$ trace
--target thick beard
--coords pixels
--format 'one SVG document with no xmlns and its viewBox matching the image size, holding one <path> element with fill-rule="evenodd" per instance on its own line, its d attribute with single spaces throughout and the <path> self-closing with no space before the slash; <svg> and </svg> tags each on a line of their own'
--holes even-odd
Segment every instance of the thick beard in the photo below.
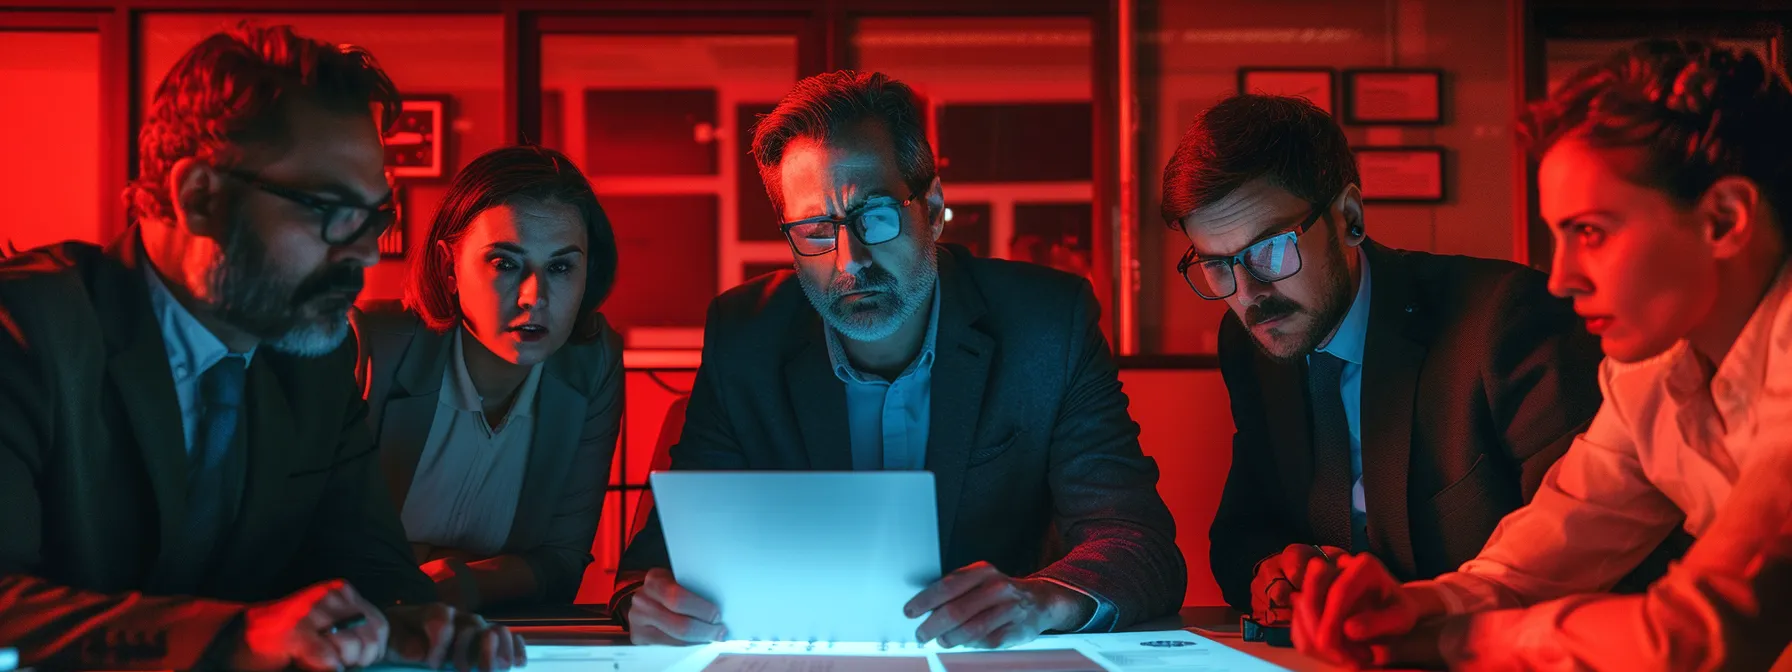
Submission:
<svg viewBox="0 0 1792 672">
<path fill-rule="evenodd" d="M 906 274 L 907 283 L 897 283 L 888 272 L 874 266 L 865 267 L 864 273 L 869 277 L 842 276 L 827 287 L 817 287 L 800 271 L 797 276 L 807 298 L 826 324 L 844 337 L 861 342 L 875 342 L 891 336 L 931 298 L 938 275 L 937 249 L 929 240 L 921 246 L 920 252 Z M 891 291 L 898 302 L 894 310 L 880 315 L 849 314 L 841 311 L 838 299 L 848 292 L 869 288 Z"/>
<path fill-rule="evenodd" d="M 1328 249 L 1329 267 L 1335 269 L 1333 276 L 1328 279 L 1318 305 L 1303 311 L 1315 317 L 1312 326 L 1286 354 L 1270 351 L 1252 332 L 1252 342 L 1265 357 L 1278 362 L 1287 363 L 1303 359 L 1313 353 L 1342 320 L 1353 300 L 1349 273 L 1342 246 L 1332 244 Z"/>
<path fill-rule="evenodd" d="M 246 221 L 233 221 L 221 260 L 210 272 L 208 280 L 210 294 L 214 299 L 212 308 L 219 319 L 258 338 L 275 351 L 305 357 L 318 357 L 332 352 L 346 340 L 349 332 L 346 306 L 308 306 L 313 297 L 336 288 L 352 286 L 358 290 L 363 281 L 361 269 L 351 266 L 327 267 L 296 283 L 284 281 L 270 262 L 268 250 Z"/>
</svg>

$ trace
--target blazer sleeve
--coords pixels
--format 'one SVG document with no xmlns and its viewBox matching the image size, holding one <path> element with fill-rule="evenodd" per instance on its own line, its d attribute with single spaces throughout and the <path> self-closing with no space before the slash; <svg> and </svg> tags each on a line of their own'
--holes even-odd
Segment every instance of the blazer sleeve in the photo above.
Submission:
<svg viewBox="0 0 1792 672">
<path fill-rule="evenodd" d="M 1226 602 L 1239 611 L 1249 612 L 1253 609 L 1250 590 L 1258 563 L 1292 544 L 1301 543 L 1301 526 L 1285 519 L 1285 503 L 1277 499 L 1284 490 L 1273 462 L 1274 452 L 1264 432 L 1267 422 L 1249 351 L 1255 346 L 1237 341 L 1244 338 L 1227 317 L 1221 328 L 1221 371 L 1228 390 L 1235 429 L 1229 471 L 1215 516 L 1208 530 L 1210 568 Z"/>
<path fill-rule="evenodd" d="M 535 574 L 538 587 L 538 601 L 570 605 L 576 597 L 586 569 L 593 559 L 590 553 L 596 531 L 625 408 L 624 391 L 625 381 L 621 355 L 622 347 L 620 336 L 613 330 L 605 329 L 602 347 L 604 360 L 595 395 L 590 399 L 576 454 L 571 465 L 571 471 L 542 544 L 519 554 Z"/>
<path fill-rule="evenodd" d="M 1113 619 L 1105 625 L 1115 629 L 1178 611 L 1186 591 L 1187 573 L 1185 561 L 1175 542 L 1174 521 L 1156 489 L 1159 474 L 1155 461 L 1143 455 L 1138 440 L 1139 426 L 1131 419 L 1114 360 L 1098 323 L 1099 307 L 1089 285 L 1084 282 L 1070 315 L 1071 343 L 1065 365 L 1070 379 L 1067 393 L 1058 412 L 1051 442 L 1048 480 L 1058 527 L 1069 547 L 1067 555 L 1034 575 L 1065 584 L 1113 605 Z"/>
<path fill-rule="evenodd" d="M 221 661 L 206 654 L 228 651 L 232 638 L 227 634 L 245 607 L 239 603 L 183 597 L 151 597 L 138 592 L 107 593 L 74 589 L 35 575 L 43 566 L 45 512 L 42 507 L 43 488 L 42 471 L 48 452 L 54 450 L 54 377 L 46 370 L 43 348 L 54 340 L 28 338 L 19 320 L 0 295 L 0 512 L 0 622 L 0 642 L 18 649 L 22 667 L 157 669 L 211 667 Z"/>
<path fill-rule="evenodd" d="M 346 580 L 369 601 L 377 605 L 434 603 L 438 598 L 433 584 L 415 563 L 397 513 L 386 490 L 366 418 L 368 410 L 352 376 L 343 375 L 335 384 L 342 386 L 341 398 L 347 399 L 333 465 L 319 506 L 312 516 L 294 565 L 289 571 L 296 586 L 334 578 Z M 348 356 L 345 350 L 330 356 Z M 344 350 L 356 347 L 345 343 Z"/>
<path fill-rule="evenodd" d="M 707 314 L 702 360 L 695 378 L 679 441 L 669 449 L 672 470 L 740 470 L 747 468 L 747 461 L 736 440 L 723 400 L 727 378 L 725 372 L 729 357 L 730 335 L 725 333 L 725 319 L 719 300 L 712 302 Z M 627 609 L 634 593 L 640 586 L 650 569 L 671 567 L 657 511 L 650 511 L 644 526 L 630 542 L 621 559 L 610 611 L 626 621 Z"/>
</svg>

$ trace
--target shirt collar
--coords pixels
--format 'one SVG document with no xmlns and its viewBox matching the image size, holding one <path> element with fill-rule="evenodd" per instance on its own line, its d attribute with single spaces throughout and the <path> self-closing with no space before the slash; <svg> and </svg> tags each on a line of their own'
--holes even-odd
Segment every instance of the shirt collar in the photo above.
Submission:
<svg viewBox="0 0 1792 672">
<path fill-rule="evenodd" d="M 232 354 L 224 343 L 185 308 L 170 291 L 150 263 L 142 265 L 146 276 L 153 313 L 159 325 L 172 372 L 177 381 L 195 380 L 221 360 Z M 244 357 L 245 366 L 252 362 L 253 348 Z"/>
<path fill-rule="evenodd" d="M 1787 328 L 1792 320 L 1792 310 L 1787 310 L 1786 299 L 1792 288 L 1792 266 L 1782 266 L 1768 291 L 1759 303 L 1721 362 L 1714 365 L 1704 360 L 1684 339 L 1662 355 L 1669 360 L 1667 390 L 1683 404 L 1708 390 L 1713 401 L 1723 412 L 1734 412 L 1758 398 L 1757 393 L 1764 384 L 1770 353 L 1787 350 L 1792 334 Z"/>
<path fill-rule="evenodd" d="M 1350 307 L 1338 326 L 1330 341 L 1316 351 L 1327 353 L 1347 362 L 1358 365 L 1363 365 L 1371 298 L 1371 271 L 1367 255 L 1358 247 L 1361 271 L 1361 280 L 1356 294 Z"/>
<path fill-rule="evenodd" d="M 478 413 L 484 413 L 483 399 L 472 382 L 466 364 L 464 345 L 465 328 L 456 328 L 451 359 L 452 365 L 444 374 L 444 384 L 439 398 L 440 402 L 460 410 Z M 536 394 L 543 365 L 539 362 L 531 367 L 530 372 L 517 393 L 516 399 L 506 417 L 532 417 L 534 408 L 533 400 Z"/>
<path fill-rule="evenodd" d="M 833 328 L 824 325 L 824 335 L 831 364 L 835 374 L 842 382 L 850 383 L 884 382 L 875 376 L 864 374 L 851 365 L 839 337 Z M 928 326 L 921 352 L 897 378 L 906 377 L 923 368 L 930 369 L 934 359 L 935 347 L 941 302 L 941 288 L 939 282 L 936 278 Z"/>
</svg>

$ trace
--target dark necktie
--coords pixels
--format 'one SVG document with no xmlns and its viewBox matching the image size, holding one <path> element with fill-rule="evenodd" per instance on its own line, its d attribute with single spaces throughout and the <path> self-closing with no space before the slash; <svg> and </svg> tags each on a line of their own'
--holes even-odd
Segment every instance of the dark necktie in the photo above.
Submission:
<svg viewBox="0 0 1792 672">
<path fill-rule="evenodd" d="M 1352 548 L 1351 503 L 1352 485 L 1349 429 L 1340 387 L 1343 360 L 1325 352 L 1315 352 L 1308 357 L 1308 404 L 1311 420 L 1312 445 L 1314 456 L 1314 476 L 1309 497 L 1309 516 L 1317 543 L 1344 548 Z"/>
<path fill-rule="evenodd" d="M 188 589 L 194 588 L 207 569 L 232 518 L 235 506 L 235 481 L 230 470 L 241 462 L 231 459 L 241 413 L 245 382 L 245 357 L 231 354 L 213 365 L 201 376 L 199 400 L 202 406 L 193 448 L 189 456 L 185 555 L 189 561 Z"/>
</svg>

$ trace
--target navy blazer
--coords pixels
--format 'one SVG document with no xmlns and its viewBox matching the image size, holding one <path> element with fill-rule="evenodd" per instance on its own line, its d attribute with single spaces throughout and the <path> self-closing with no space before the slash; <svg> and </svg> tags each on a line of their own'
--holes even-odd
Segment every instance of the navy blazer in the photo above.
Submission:
<svg viewBox="0 0 1792 672">
<path fill-rule="evenodd" d="M 1602 356 L 1598 340 L 1587 333 L 1568 302 L 1549 295 L 1544 274 L 1513 262 L 1393 250 L 1369 241 L 1363 244 L 1374 277 L 1361 386 L 1361 453 L 1369 548 L 1400 580 L 1426 579 L 1451 570 L 1477 555 L 1503 516 L 1529 501 L 1547 471 L 1588 424 L 1601 403 L 1596 371 Z M 1304 361 L 1280 362 L 1263 355 L 1234 313 L 1222 317 L 1219 354 L 1236 428 L 1230 471 L 1209 535 L 1212 571 L 1228 604 L 1248 612 L 1255 564 L 1289 545 L 1315 542 L 1307 511 L 1314 469 Z M 1668 545 L 1632 578 L 1644 586 L 1679 552 Z"/>
<path fill-rule="evenodd" d="M 355 385 L 352 342 L 319 357 L 300 357 L 260 347 L 247 371 L 240 443 L 248 468 L 239 514 L 196 590 L 171 583 L 176 569 L 200 561 L 180 539 L 189 463 L 175 387 L 159 324 L 152 311 L 138 229 L 134 226 L 105 249 L 75 242 L 43 247 L 0 262 L 0 644 L 18 648 L 25 667 L 175 669 L 217 667 L 228 655 L 246 603 L 277 599 L 322 580 L 345 579 L 374 604 L 433 602 L 436 593 L 407 551 L 400 524 L 379 481 L 374 452 L 364 428 L 365 405 Z"/>
<path fill-rule="evenodd" d="M 1086 279 L 1036 265 L 973 257 L 963 246 L 942 245 L 939 258 L 940 323 L 937 330 L 926 466 L 935 476 L 943 568 L 948 571 L 983 560 L 1011 576 L 1052 578 L 1106 599 L 1117 609 L 1118 627 L 1172 613 L 1180 607 L 1188 577 L 1170 514 L 1156 490 L 1156 462 L 1142 454 L 1110 349 L 1098 325 L 1100 309 Z M 852 470 L 844 385 L 831 370 L 820 318 L 804 295 L 792 270 L 759 277 L 716 298 L 708 311 L 703 351 L 680 442 L 671 449 L 673 470 Z M 657 517 L 652 517 L 624 554 L 614 603 L 621 607 L 650 568 L 670 565 Z"/>
</svg>

